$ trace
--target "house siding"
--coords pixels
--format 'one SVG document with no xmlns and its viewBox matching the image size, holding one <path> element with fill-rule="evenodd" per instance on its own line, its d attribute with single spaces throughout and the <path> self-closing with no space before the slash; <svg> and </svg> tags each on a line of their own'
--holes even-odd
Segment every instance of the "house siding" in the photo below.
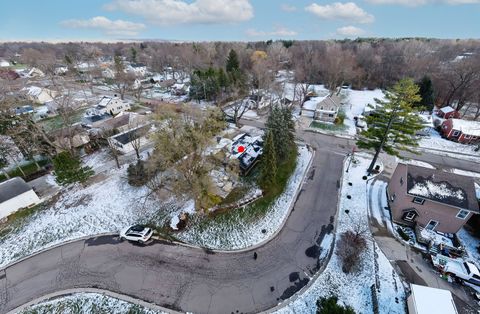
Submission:
<svg viewBox="0 0 480 314">
<path fill-rule="evenodd" d="M 40 200 L 33 190 L 28 191 L 8 200 L 4 202 L 0 203 L 0 220 L 8 216 L 22 208 L 30 207 L 40 203 Z"/>
<path fill-rule="evenodd" d="M 464 219 L 459 219 L 456 216 L 461 209 L 439 203 L 426 199 L 423 205 L 413 203 L 414 197 L 407 194 L 407 166 L 403 164 L 399 164 L 394 173 L 387 188 L 388 196 L 388 201 L 392 214 L 392 219 L 395 223 L 412 226 L 412 224 L 403 220 L 403 216 L 406 210 L 414 208 L 418 214 L 415 221 L 419 226 L 425 227 L 431 219 L 439 222 L 435 229 L 437 231 L 448 233 L 457 233 L 473 214 L 471 213 Z M 399 182 L 402 176 L 404 181 L 403 185 Z M 391 196 L 395 195 L 395 199 L 392 203 Z"/>
</svg>

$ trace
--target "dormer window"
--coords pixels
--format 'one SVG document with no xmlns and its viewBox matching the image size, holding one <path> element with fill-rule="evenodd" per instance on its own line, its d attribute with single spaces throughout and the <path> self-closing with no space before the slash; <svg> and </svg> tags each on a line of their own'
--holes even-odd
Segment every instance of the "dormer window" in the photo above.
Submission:
<svg viewBox="0 0 480 314">
<path fill-rule="evenodd" d="M 414 203 L 418 204 L 423 205 L 425 201 L 426 200 L 420 197 L 414 197 L 413 200 Z"/>
</svg>

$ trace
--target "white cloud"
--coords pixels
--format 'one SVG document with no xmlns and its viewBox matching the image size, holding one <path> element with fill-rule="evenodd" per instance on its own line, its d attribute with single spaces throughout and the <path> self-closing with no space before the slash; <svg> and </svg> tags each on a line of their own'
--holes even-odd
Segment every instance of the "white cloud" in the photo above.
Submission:
<svg viewBox="0 0 480 314">
<path fill-rule="evenodd" d="M 98 29 L 102 31 L 108 35 L 115 36 L 135 36 L 142 30 L 146 27 L 144 24 L 121 20 L 115 20 L 113 21 L 103 16 L 99 16 L 86 20 L 82 20 L 76 19 L 68 20 L 61 22 L 62 26 L 73 28 L 83 28 Z"/>
<path fill-rule="evenodd" d="M 297 10 L 297 7 L 296 7 L 292 5 L 286 4 L 282 4 L 281 7 L 282 11 L 289 12 L 293 12 Z"/>
<path fill-rule="evenodd" d="M 298 33 L 295 31 L 282 27 L 277 27 L 272 31 L 268 32 L 264 31 L 260 31 L 253 29 L 249 29 L 246 31 L 246 35 L 250 37 L 292 37 L 297 35 Z"/>
<path fill-rule="evenodd" d="M 141 16 L 151 23 L 160 25 L 181 24 L 206 24 L 229 23 L 246 21 L 252 19 L 254 15 L 253 11 L 253 7 L 248 0 L 195 0 L 190 2 L 179 0 L 115 0 L 104 7 L 108 10 L 120 10 L 127 13 Z"/>
<path fill-rule="evenodd" d="M 354 37 L 363 35 L 366 32 L 362 29 L 354 26 L 344 26 L 346 27 L 341 27 L 336 30 L 337 34 L 341 36 L 350 37 Z"/>
<path fill-rule="evenodd" d="M 422 6 L 423 5 L 437 3 L 443 3 L 451 5 L 473 4 L 477 4 L 480 3 L 480 0 L 367 0 L 367 2 L 374 4 L 395 4 L 412 7 Z"/>
<path fill-rule="evenodd" d="M 332 3 L 334 4 L 321 5 L 314 3 L 306 7 L 305 10 L 323 19 L 335 20 L 335 19 L 358 23 L 372 23 L 374 20 L 374 16 L 368 13 L 354 3 L 352 2 L 343 3 L 339 2 Z M 372 0 L 375 1 L 390 1 L 388 0 Z"/>
</svg>

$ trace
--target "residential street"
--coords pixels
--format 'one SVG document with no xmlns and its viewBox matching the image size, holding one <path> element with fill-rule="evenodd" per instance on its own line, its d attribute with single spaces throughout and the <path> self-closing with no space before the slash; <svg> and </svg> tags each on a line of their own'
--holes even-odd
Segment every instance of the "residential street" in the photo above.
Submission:
<svg viewBox="0 0 480 314">
<path fill-rule="evenodd" d="M 343 155 L 317 146 L 317 152 L 307 181 L 285 226 L 277 237 L 255 251 L 259 259 L 253 259 L 253 251 L 230 253 L 214 253 L 210 251 L 155 241 L 144 247 L 125 242 L 119 243 L 116 237 L 108 236 L 78 241 L 57 247 L 29 258 L 0 271 L 0 282 L 3 292 L 0 299 L 2 313 L 12 310 L 25 303 L 53 292 L 66 289 L 95 287 L 112 291 L 155 303 L 170 309 L 200 313 L 258 312 L 275 306 L 283 300 L 288 298 L 308 283 L 309 279 L 322 265 L 318 264 L 319 246 L 326 230 L 332 230 L 337 206 L 337 191 L 342 169 Z"/>
</svg>

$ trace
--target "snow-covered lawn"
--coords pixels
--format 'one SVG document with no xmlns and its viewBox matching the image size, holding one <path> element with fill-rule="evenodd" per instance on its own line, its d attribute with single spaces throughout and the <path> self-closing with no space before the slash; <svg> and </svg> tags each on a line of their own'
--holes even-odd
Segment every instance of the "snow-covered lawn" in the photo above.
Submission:
<svg viewBox="0 0 480 314">
<path fill-rule="evenodd" d="M 222 220 L 219 224 L 218 220 L 212 221 L 207 221 L 206 225 L 200 226 L 194 223 L 191 227 L 176 235 L 181 240 L 193 244 L 214 249 L 229 250 L 243 249 L 257 244 L 270 238 L 281 226 L 287 217 L 291 205 L 294 200 L 297 190 L 303 182 L 304 176 L 307 170 L 312 154 L 306 147 L 302 146 L 299 149 L 299 155 L 297 159 L 297 166 L 287 185 L 286 189 L 274 203 L 265 215 L 257 220 L 252 221 L 243 217 L 241 211 L 247 209 L 237 209 L 239 215 L 229 215 L 228 221 Z M 200 220 L 198 224 L 203 224 Z"/>
<path fill-rule="evenodd" d="M 430 152 L 435 153 L 435 151 L 443 152 L 447 155 L 453 155 L 459 158 L 463 158 L 476 160 L 480 161 L 480 157 L 479 153 L 474 151 L 475 147 L 474 145 L 468 145 L 455 142 L 442 138 L 440 134 L 436 130 L 430 129 L 428 137 L 422 137 L 419 143 L 419 147 L 427 150 Z M 460 154 L 475 155 L 479 157 L 463 156 Z"/>
<path fill-rule="evenodd" d="M 128 314 L 162 314 L 165 312 L 159 312 L 137 305 L 132 304 L 127 302 L 100 294 L 94 293 L 80 293 L 47 301 L 38 304 L 25 309 L 18 314 L 49 314 L 53 313 L 72 314 L 103 313 Z"/>
<path fill-rule="evenodd" d="M 470 258 L 474 259 L 479 265 L 480 263 L 480 253 L 477 248 L 480 244 L 480 239 L 475 237 L 469 232 L 464 228 L 462 228 L 457 234 L 457 235 L 464 246 Z"/>
<path fill-rule="evenodd" d="M 118 231 L 128 225 L 156 219 L 161 220 L 179 211 L 179 205 L 175 202 L 160 202 L 152 199 L 145 202 L 144 197 L 148 192 L 147 188 L 134 188 L 127 184 L 126 177 L 126 164 L 121 170 L 114 169 L 107 173 L 107 178 L 84 188 L 80 186 L 75 186 L 61 192 L 58 200 L 52 204 L 44 204 L 42 209 L 27 217 L 12 221 L 3 226 L 0 238 L 0 268 L 11 262 L 53 245 L 85 236 Z"/>
<path fill-rule="evenodd" d="M 379 313 L 405 313 L 405 287 L 387 259 L 375 243 L 369 231 L 367 231 L 367 247 L 363 254 L 359 257 L 360 263 L 358 271 L 347 275 L 342 271 L 341 262 L 336 254 L 333 254 L 326 268 L 306 291 L 285 307 L 277 311 L 278 314 L 289 313 L 316 313 L 316 300 L 320 297 L 338 296 L 340 302 L 353 307 L 356 313 L 373 313 L 373 307 L 371 289 L 372 285 L 376 284 L 379 308 Z M 336 234 L 337 240 L 341 233 L 351 229 L 358 223 L 368 226 L 366 182 L 362 180 L 370 160 L 366 158 L 357 156 L 359 163 L 351 165 L 348 173 L 344 173 Z M 351 195 L 351 199 L 347 199 L 347 195 Z M 344 211 L 348 208 L 348 214 Z M 351 182 L 352 186 L 347 185 Z"/>
<path fill-rule="evenodd" d="M 354 118 L 355 116 L 359 116 L 363 114 L 364 110 L 368 104 L 375 105 L 375 97 L 382 100 L 384 99 L 384 95 L 383 91 L 379 89 L 371 90 L 352 90 L 350 89 L 342 92 L 347 93 L 345 109 L 346 118 L 344 122 L 348 127 L 348 133 L 352 135 L 356 135 L 356 128 Z"/>
<path fill-rule="evenodd" d="M 76 186 L 62 191 L 56 201 L 42 205 L 41 209 L 27 217 L 16 219 L 0 227 L 0 267 L 38 251 L 66 241 L 103 233 L 114 233 L 131 224 L 153 222 L 159 226 L 167 225 L 182 212 L 191 212 L 192 201 L 180 201 L 173 198 L 164 202 L 154 198 L 144 199 L 149 191 L 146 187 L 136 188 L 128 185 L 126 178 L 126 164 L 120 170 L 114 168 L 104 174 L 106 178 L 101 178 L 98 182 L 86 187 Z M 210 228 L 202 229 L 196 224 L 186 230 L 175 235 L 183 241 L 212 248 L 229 250 L 243 248 L 254 245 L 268 238 L 277 231 L 285 219 L 297 189 L 302 183 L 311 155 L 306 147 L 300 147 L 297 167 L 288 184 L 288 188 L 276 201 L 265 217 L 255 221 L 251 221 L 240 216 L 234 221 L 226 221 L 221 224 L 211 224 Z M 106 161 L 105 152 L 100 152 L 98 156 L 91 156 L 84 161 L 92 167 Z"/>
</svg>

